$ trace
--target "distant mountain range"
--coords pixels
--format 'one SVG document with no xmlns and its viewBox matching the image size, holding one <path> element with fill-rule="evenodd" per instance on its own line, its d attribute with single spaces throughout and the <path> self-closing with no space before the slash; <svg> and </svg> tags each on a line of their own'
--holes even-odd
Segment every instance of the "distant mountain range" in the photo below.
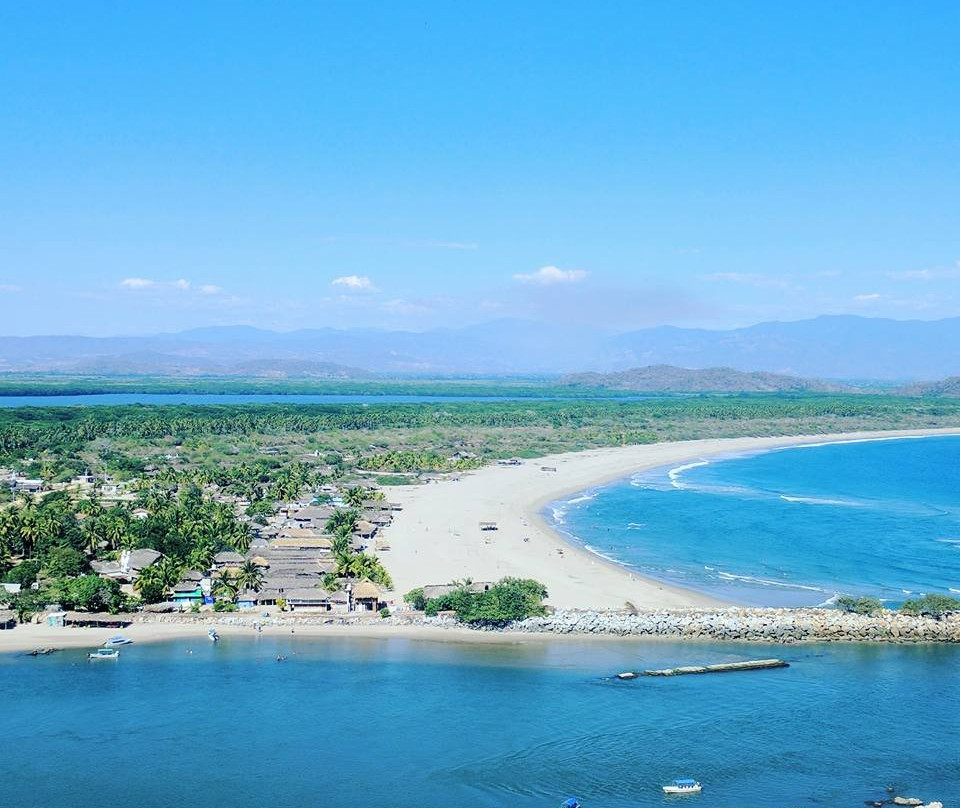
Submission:
<svg viewBox="0 0 960 808">
<path fill-rule="evenodd" d="M 718 368 L 832 380 L 877 380 L 911 382 L 960 375 L 960 317 L 935 321 L 903 321 L 845 316 L 826 316 L 796 322 L 771 322 L 730 330 L 687 329 L 668 326 L 618 333 L 571 325 L 506 319 L 455 329 L 439 329 L 422 332 L 322 328 L 279 333 L 245 326 L 208 328 L 148 336 L 99 338 L 72 336 L 0 337 L 0 371 L 18 371 L 108 374 L 225 375 L 332 378 L 359 378 L 372 372 L 380 375 L 531 374 L 565 374 L 588 369 L 604 373 L 657 364 L 696 369 Z"/>
<path fill-rule="evenodd" d="M 569 386 L 596 389 L 606 389 L 642 392 L 674 392 L 678 393 L 725 392 L 851 392 L 852 388 L 837 384 L 766 372 L 746 372 L 728 368 L 687 369 L 666 365 L 657 365 L 604 374 L 593 372 L 569 375 L 561 379 L 561 383 Z"/>
<path fill-rule="evenodd" d="M 960 397 L 960 376 L 953 376 L 938 382 L 934 382 L 918 383 L 905 386 L 896 391 L 904 395 L 919 396 L 945 397 L 952 398 Z"/>
</svg>

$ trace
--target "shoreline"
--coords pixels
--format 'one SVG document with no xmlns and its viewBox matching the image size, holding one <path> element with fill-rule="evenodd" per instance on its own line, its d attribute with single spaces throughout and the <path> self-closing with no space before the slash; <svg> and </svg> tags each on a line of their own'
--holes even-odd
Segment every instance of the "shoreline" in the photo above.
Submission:
<svg viewBox="0 0 960 808">
<path fill-rule="evenodd" d="M 392 494 L 404 507 L 384 534 L 392 549 L 379 554 L 395 579 L 397 598 L 414 587 L 469 578 L 475 581 L 494 581 L 506 575 L 542 580 L 549 592 L 548 605 L 566 609 L 621 609 L 627 602 L 638 608 L 698 608 L 736 605 L 707 594 L 645 575 L 580 546 L 553 527 L 543 513 L 548 504 L 663 466 L 802 446 L 960 435 L 957 428 L 869 431 L 815 435 L 706 439 L 587 450 L 522 461 L 520 466 L 491 466 Z M 477 528 L 480 521 L 496 521 L 498 530 L 485 535 Z"/>
<path fill-rule="evenodd" d="M 0 632 L 0 657 L 45 648 L 57 650 L 95 649 L 118 632 L 140 645 L 176 641 L 208 645 L 207 629 L 214 625 L 222 638 L 340 640 L 428 642 L 469 646 L 486 645 L 512 646 L 551 643 L 665 642 L 738 643 L 786 645 L 823 643 L 920 644 L 960 644 L 960 613 L 939 620 L 887 611 L 872 615 L 860 615 L 831 609 L 730 607 L 717 609 L 665 609 L 631 613 L 608 611 L 561 611 L 494 629 L 471 628 L 457 623 L 451 618 L 426 618 L 418 614 L 386 619 L 353 619 L 314 615 L 262 618 L 255 615 L 129 615 L 131 624 L 121 629 L 84 627 L 54 628 L 41 623 L 28 623 Z"/>
</svg>

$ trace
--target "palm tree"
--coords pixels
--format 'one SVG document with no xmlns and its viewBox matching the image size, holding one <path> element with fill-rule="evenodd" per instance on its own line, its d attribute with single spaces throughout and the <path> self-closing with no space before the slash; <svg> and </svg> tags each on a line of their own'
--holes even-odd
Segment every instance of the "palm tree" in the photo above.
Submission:
<svg viewBox="0 0 960 808">
<path fill-rule="evenodd" d="M 217 596 L 233 602 L 239 590 L 238 582 L 229 569 L 223 569 L 218 574 L 213 583 L 213 593 Z"/>
<path fill-rule="evenodd" d="M 335 556 L 341 556 L 349 553 L 351 541 L 351 537 L 349 533 L 337 532 L 332 539 L 331 547 L 332 551 Z"/>
<path fill-rule="evenodd" d="M 343 497 L 344 503 L 353 508 L 361 508 L 367 499 L 367 492 L 365 488 L 361 486 L 354 486 L 349 488 L 344 492 Z"/>
<path fill-rule="evenodd" d="M 127 531 L 127 524 L 125 519 L 118 514 L 113 514 L 107 518 L 104 534 L 107 542 L 111 549 L 118 549 L 123 542 Z"/>
<path fill-rule="evenodd" d="M 28 505 L 21 510 L 19 522 L 19 531 L 20 544 L 25 558 L 31 557 L 37 542 L 44 534 L 44 522 L 35 505 Z"/>
<path fill-rule="evenodd" d="M 19 520 L 16 512 L 10 509 L 6 509 L 0 512 L 0 548 L 5 548 L 8 552 L 12 552 L 15 542 L 15 538 L 19 532 Z"/>
<path fill-rule="evenodd" d="M 164 557 L 146 569 L 152 571 L 167 590 L 172 589 L 180 580 L 183 571 L 182 565 L 173 559 L 168 557 Z"/>
<path fill-rule="evenodd" d="M 352 509 L 346 510 L 339 509 L 334 511 L 325 523 L 325 528 L 328 533 L 335 534 L 339 532 L 341 528 L 346 528 L 347 532 L 351 533 L 355 530 L 359 517 L 358 512 Z"/>
<path fill-rule="evenodd" d="M 251 535 L 247 525 L 239 522 L 235 522 L 230 530 L 226 540 L 237 552 L 242 554 L 248 552 L 251 542 Z"/>
<path fill-rule="evenodd" d="M 263 570 L 253 561 L 248 559 L 242 564 L 237 573 L 235 580 L 238 590 L 245 591 L 259 592 L 263 587 L 265 581 Z"/>
</svg>

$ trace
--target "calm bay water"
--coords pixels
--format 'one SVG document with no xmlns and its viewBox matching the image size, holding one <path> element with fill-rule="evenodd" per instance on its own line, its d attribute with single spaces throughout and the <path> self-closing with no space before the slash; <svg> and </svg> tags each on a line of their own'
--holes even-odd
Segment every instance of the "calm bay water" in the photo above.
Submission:
<svg viewBox="0 0 960 808">
<path fill-rule="evenodd" d="M 766 605 L 816 605 L 840 592 L 873 595 L 895 603 L 922 592 L 960 593 L 960 436 L 919 439 L 859 442 L 801 447 L 653 471 L 556 505 L 554 511 L 562 529 L 598 552 L 653 575 L 739 602 Z"/>
<path fill-rule="evenodd" d="M 1 730 L 0 776 L 5 803 L 23 808 L 63 808 L 117 801 L 144 808 L 186 804 L 294 807 L 322 804 L 377 808 L 557 806 L 565 796 L 578 795 L 587 808 L 676 805 L 659 792 L 659 784 L 686 774 L 702 779 L 705 794 L 684 800 L 689 806 L 861 806 L 864 799 L 883 798 L 887 783 L 900 784 L 905 792 L 951 805 L 960 800 L 960 648 L 944 646 L 762 646 L 660 642 L 556 642 L 548 644 L 473 646 L 390 640 L 322 640 L 302 638 L 226 638 L 216 647 L 202 637 L 189 641 L 125 647 L 118 662 L 88 663 L 80 650 L 44 657 L 0 656 Z M 776 655 L 791 661 L 789 669 L 741 674 L 618 682 L 604 678 L 619 670 Z"/>
</svg>

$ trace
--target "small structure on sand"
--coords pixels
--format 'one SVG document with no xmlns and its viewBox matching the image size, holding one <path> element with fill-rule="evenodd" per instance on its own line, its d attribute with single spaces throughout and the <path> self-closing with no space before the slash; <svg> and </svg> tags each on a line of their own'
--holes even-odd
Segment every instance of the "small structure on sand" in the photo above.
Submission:
<svg viewBox="0 0 960 808">
<path fill-rule="evenodd" d="M 498 526 L 495 521 L 480 521 L 479 524 L 479 529 L 482 531 L 498 531 Z"/>
</svg>

